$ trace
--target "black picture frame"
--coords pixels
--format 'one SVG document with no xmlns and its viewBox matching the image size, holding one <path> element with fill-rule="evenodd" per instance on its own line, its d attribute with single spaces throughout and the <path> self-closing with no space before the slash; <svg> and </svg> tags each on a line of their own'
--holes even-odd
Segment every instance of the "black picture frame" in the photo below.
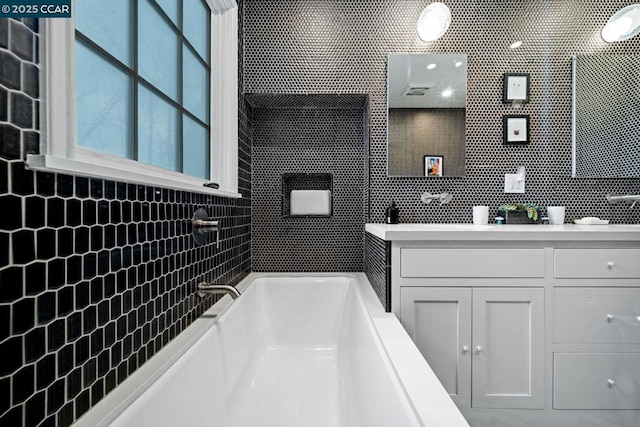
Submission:
<svg viewBox="0 0 640 427">
<path fill-rule="evenodd" d="M 511 104 L 516 103 L 529 103 L 530 83 L 530 73 L 505 73 L 503 76 L 503 103 Z"/>
<path fill-rule="evenodd" d="M 444 158 L 442 155 L 424 155 L 424 176 L 429 177 L 443 177 Z M 434 164 L 436 167 L 435 172 L 433 168 Z"/>
<path fill-rule="evenodd" d="M 530 141 L 530 115 L 505 115 L 503 118 L 503 144 L 528 144 Z"/>
</svg>

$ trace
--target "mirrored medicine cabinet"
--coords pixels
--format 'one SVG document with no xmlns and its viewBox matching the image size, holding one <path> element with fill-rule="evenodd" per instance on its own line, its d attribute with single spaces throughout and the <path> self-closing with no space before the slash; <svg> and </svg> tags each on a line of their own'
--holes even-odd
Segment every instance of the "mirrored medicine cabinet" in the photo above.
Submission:
<svg viewBox="0 0 640 427">
<path fill-rule="evenodd" d="M 465 176 L 466 107 L 467 93 L 467 54 L 389 54 L 388 59 L 387 90 L 387 111 L 388 115 L 387 138 L 387 166 L 388 176 L 422 177 L 457 176 Z"/>
<path fill-rule="evenodd" d="M 579 178 L 619 178 L 640 177 L 640 55 L 577 55 L 572 58 L 573 80 L 572 149 L 573 159 L 572 176 Z"/>
</svg>

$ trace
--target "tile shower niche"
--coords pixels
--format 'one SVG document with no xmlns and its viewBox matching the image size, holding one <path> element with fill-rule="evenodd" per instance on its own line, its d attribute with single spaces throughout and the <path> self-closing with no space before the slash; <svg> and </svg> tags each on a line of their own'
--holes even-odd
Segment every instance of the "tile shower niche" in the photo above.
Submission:
<svg viewBox="0 0 640 427">
<path fill-rule="evenodd" d="M 253 137 L 252 158 L 252 188 L 254 196 L 252 200 L 252 271 L 332 272 L 343 271 L 363 271 L 364 229 L 368 207 L 366 151 L 368 147 L 368 95 L 336 94 L 246 94 L 245 98 L 251 108 L 251 129 Z M 294 196 L 308 196 L 307 191 L 313 191 L 321 197 L 326 209 L 319 214 L 291 215 L 291 190 L 298 192 Z M 307 201 L 301 205 L 308 208 Z"/>
<path fill-rule="evenodd" d="M 331 173 L 284 173 L 282 176 L 282 217 L 331 217 L 333 214 L 332 209 L 333 205 L 332 201 L 333 189 L 333 177 Z M 320 198 L 322 202 L 326 202 L 327 207 L 326 212 L 318 213 L 298 213 L 292 205 L 292 201 L 295 202 L 296 195 L 295 193 L 299 194 L 298 199 L 298 203 L 307 203 L 310 198 Z"/>
</svg>

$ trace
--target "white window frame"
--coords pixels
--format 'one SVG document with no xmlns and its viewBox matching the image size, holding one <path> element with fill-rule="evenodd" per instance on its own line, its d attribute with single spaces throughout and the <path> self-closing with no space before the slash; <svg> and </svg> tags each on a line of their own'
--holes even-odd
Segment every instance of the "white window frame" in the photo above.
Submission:
<svg viewBox="0 0 640 427">
<path fill-rule="evenodd" d="M 238 187 L 238 83 L 237 57 L 238 53 L 237 6 L 235 0 L 205 0 L 212 10 L 211 21 L 211 55 L 210 180 L 219 184 L 219 189 L 204 187 L 205 180 L 146 164 L 133 160 L 95 151 L 79 146 L 76 142 L 75 26 L 74 19 L 44 19 L 40 21 L 41 37 L 40 42 L 41 134 L 40 155 L 27 155 L 27 165 L 30 169 L 109 179 L 153 185 L 239 198 Z"/>
</svg>

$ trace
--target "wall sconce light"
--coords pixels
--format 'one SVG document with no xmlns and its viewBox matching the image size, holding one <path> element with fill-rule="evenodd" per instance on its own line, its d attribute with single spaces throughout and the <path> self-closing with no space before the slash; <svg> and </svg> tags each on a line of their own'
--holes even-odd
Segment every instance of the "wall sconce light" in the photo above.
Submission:
<svg viewBox="0 0 640 427">
<path fill-rule="evenodd" d="M 640 4 L 636 3 L 625 7 L 619 10 L 613 15 L 609 19 L 607 23 L 602 30 L 601 33 L 603 40 L 609 43 L 626 40 L 640 33 Z"/>
<path fill-rule="evenodd" d="M 427 42 L 439 39 L 448 29 L 451 22 L 451 13 L 449 8 L 443 3 L 439 2 L 435 2 L 428 5 L 422 12 L 419 17 L 417 25 L 417 29 L 420 39 Z"/>
</svg>

